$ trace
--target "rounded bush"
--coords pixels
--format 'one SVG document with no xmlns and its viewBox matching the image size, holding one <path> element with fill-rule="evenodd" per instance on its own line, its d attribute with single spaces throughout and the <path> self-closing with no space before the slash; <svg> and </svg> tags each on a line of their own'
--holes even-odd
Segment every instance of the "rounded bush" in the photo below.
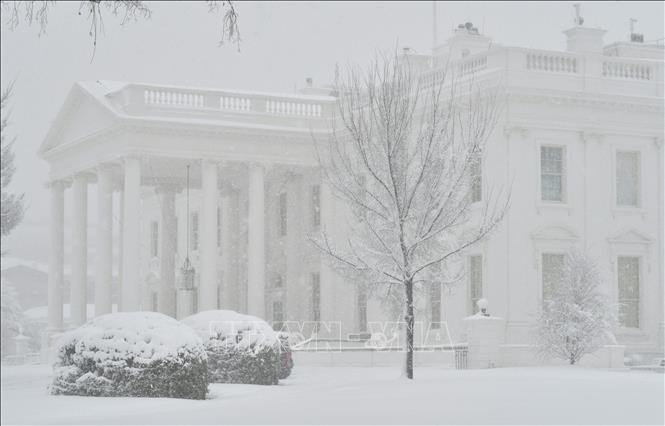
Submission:
<svg viewBox="0 0 665 426">
<path fill-rule="evenodd" d="M 58 342 L 57 360 L 54 367 L 54 380 L 50 388 L 52 394 L 95 396 L 161 397 L 195 399 L 205 399 L 208 386 L 206 352 L 201 340 L 192 330 L 169 316 L 153 312 L 124 312 L 104 315 L 96 318 L 84 325 L 63 335 Z"/>
<path fill-rule="evenodd" d="M 294 365 L 293 359 L 292 352 L 289 340 L 289 335 L 286 333 L 278 333 L 278 337 L 280 342 L 279 353 L 279 377 L 278 375 L 279 380 L 288 378 Z"/>
<path fill-rule="evenodd" d="M 208 359 L 208 374 L 211 382 L 218 383 L 236 383 L 270 385 L 274 385 L 278 383 L 280 372 L 280 343 L 276 333 L 272 329 L 268 323 L 256 317 L 225 310 L 212 310 L 198 313 L 182 320 L 183 323 L 189 326 L 203 339 Z"/>
</svg>

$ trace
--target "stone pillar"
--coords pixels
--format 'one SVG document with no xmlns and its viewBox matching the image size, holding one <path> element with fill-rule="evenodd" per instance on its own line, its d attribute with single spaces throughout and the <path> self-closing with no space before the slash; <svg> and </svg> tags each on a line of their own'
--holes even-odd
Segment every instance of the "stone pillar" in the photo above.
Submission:
<svg viewBox="0 0 665 426">
<path fill-rule="evenodd" d="M 202 199 L 201 217 L 200 246 L 200 269 L 199 292 L 199 302 L 198 307 L 199 311 L 211 310 L 217 308 L 217 235 L 216 231 L 217 227 L 218 189 L 218 170 L 215 161 L 203 160 L 201 164 L 202 174 Z"/>
<path fill-rule="evenodd" d="M 87 306 L 87 191 L 88 187 L 86 175 L 76 175 L 73 180 L 72 187 L 72 240 L 71 263 L 70 300 L 70 318 L 72 326 L 77 327 L 85 323 L 87 318 L 86 308 Z"/>
<path fill-rule="evenodd" d="M 123 224 L 122 243 L 122 270 L 121 293 L 121 310 L 128 312 L 140 310 L 139 295 L 139 278 L 140 212 L 141 163 L 138 158 L 127 157 L 124 162 Z"/>
<path fill-rule="evenodd" d="M 239 294 L 239 285 L 237 275 L 237 253 L 238 247 L 237 243 L 238 227 L 238 212 L 239 208 L 237 192 L 231 191 L 222 197 L 222 242 L 221 246 L 223 267 L 224 274 L 223 279 L 222 306 L 224 309 L 239 310 L 238 304 Z"/>
<path fill-rule="evenodd" d="M 113 193 L 112 170 L 110 166 L 106 165 L 101 165 L 98 169 L 98 179 L 97 183 L 98 195 L 97 251 L 96 257 L 95 284 L 94 301 L 95 299 L 95 316 L 106 314 L 111 312 L 112 308 L 111 296 L 112 282 L 112 266 L 113 248 L 112 237 Z"/>
<path fill-rule="evenodd" d="M 158 312 L 174 317 L 176 316 L 175 285 L 176 279 L 175 260 L 177 240 L 176 218 L 175 211 L 175 188 L 160 188 L 161 200 L 161 227 L 162 233 L 161 238 L 160 285 L 158 299 Z"/>
<path fill-rule="evenodd" d="M 503 362 L 502 358 L 501 347 L 505 342 L 505 323 L 504 319 L 498 317 L 488 316 L 480 313 L 467 317 L 463 320 L 466 326 L 468 347 L 468 368 L 476 369 L 500 367 Z"/>
<path fill-rule="evenodd" d="M 264 297 L 265 289 L 265 181 L 265 172 L 263 166 L 258 164 L 251 164 L 249 168 L 248 203 L 248 277 L 247 294 L 248 314 L 264 319 L 265 307 Z"/>
<path fill-rule="evenodd" d="M 50 183 L 51 201 L 51 216 L 49 229 L 50 235 L 50 245 L 48 275 L 48 321 L 47 332 L 52 333 L 56 333 L 62 331 L 63 327 L 63 286 L 64 264 L 64 192 L 65 186 L 62 181 L 54 181 Z"/>
</svg>

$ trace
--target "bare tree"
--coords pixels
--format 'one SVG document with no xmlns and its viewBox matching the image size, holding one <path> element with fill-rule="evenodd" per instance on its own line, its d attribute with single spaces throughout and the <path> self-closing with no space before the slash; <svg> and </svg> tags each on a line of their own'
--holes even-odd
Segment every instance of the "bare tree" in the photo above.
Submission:
<svg viewBox="0 0 665 426">
<path fill-rule="evenodd" d="M 571 365 L 577 363 L 584 355 L 595 351 L 603 345 L 604 340 L 614 341 L 612 331 L 616 323 L 615 311 L 606 298 L 600 291 L 602 280 L 597 263 L 585 253 L 570 250 L 565 256 L 556 286 L 544 290 L 545 297 L 539 320 L 539 326 L 537 332 L 537 346 L 539 354 L 544 357 L 553 357 L 565 360 Z"/>
<path fill-rule="evenodd" d="M 23 194 L 15 194 L 10 192 L 8 188 L 12 180 L 15 171 L 14 160 L 14 154 L 12 150 L 13 139 L 8 138 L 6 132 L 9 121 L 9 116 L 7 109 L 13 86 L 10 85 L 8 88 L 2 91 L 0 102 L 0 131 L 1 147 L 0 162 L 1 218 L 1 233 L 2 238 L 6 237 L 20 222 L 23 216 L 24 211 L 23 200 Z"/>
<path fill-rule="evenodd" d="M 104 31 L 104 20 L 105 12 L 121 18 L 121 25 L 141 19 L 150 19 L 152 12 L 148 2 L 135 0 L 81 0 L 79 6 L 78 15 L 85 16 L 90 23 L 89 35 L 93 41 L 93 58 L 97 43 L 98 35 Z M 40 27 L 40 35 L 46 32 L 49 14 L 52 8 L 58 2 L 51 0 L 46 1 L 1 1 L 3 18 L 11 29 L 16 28 L 22 21 L 29 25 L 36 24 Z M 228 0 L 219 1 L 215 0 L 209 0 L 207 2 L 209 12 L 216 13 L 223 11 L 221 26 L 221 32 L 220 45 L 226 41 L 236 43 L 239 48 L 240 36 L 238 25 L 238 15 L 232 1 Z"/>
<path fill-rule="evenodd" d="M 508 203 L 507 191 L 500 190 L 486 195 L 480 202 L 472 195 L 480 181 L 473 176 L 479 168 L 485 144 L 496 123 L 498 114 L 498 89 L 478 86 L 472 76 L 464 76 L 451 66 L 426 78 L 417 75 L 406 56 L 395 58 L 376 57 L 366 74 L 351 70 L 337 85 L 339 103 L 330 140 L 316 142 L 317 151 L 325 179 L 334 193 L 350 210 L 349 234 L 340 241 L 339 230 L 323 229 L 321 236 L 313 239 L 316 246 L 333 259 L 335 264 L 363 277 L 374 285 L 386 285 L 388 293 L 396 290 L 404 294 L 396 300 L 404 300 L 406 335 L 406 376 L 413 379 L 414 288 L 418 286 L 442 285 L 442 275 L 464 250 L 486 238 L 502 219 Z M 331 239 L 331 231 L 338 233 Z"/>
</svg>

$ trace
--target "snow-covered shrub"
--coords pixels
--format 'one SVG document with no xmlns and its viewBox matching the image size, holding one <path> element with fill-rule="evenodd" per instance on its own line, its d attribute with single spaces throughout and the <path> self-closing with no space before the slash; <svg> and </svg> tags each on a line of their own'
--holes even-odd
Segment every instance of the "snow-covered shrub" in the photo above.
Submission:
<svg viewBox="0 0 665 426">
<path fill-rule="evenodd" d="M 267 322 L 255 317 L 226 310 L 212 310 L 198 313 L 182 320 L 183 323 L 189 326 L 203 339 L 208 358 L 208 372 L 211 383 L 237 383 L 271 385 L 277 384 L 279 379 L 280 351 L 280 344 L 277 335 Z"/>
<path fill-rule="evenodd" d="M 208 383 L 205 349 L 200 338 L 189 328 L 168 316 L 152 312 L 124 312 L 104 315 L 96 318 L 84 325 L 63 335 L 58 342 L 57 360 L 54 369 L 54 381 L 50 388 L 52 394 L 99 396 L 163 397 L 195 399 L 205 399 Z"/>
<path fill-rule="evenodd" d="M 600 291 L 602 280 L 597 264 L 587 255 L 574 250 L 566 254 L 556 285 L 548 288 L 539 319 L 537 334 L 537 347 L 540 355 L 547 358 L 552 357 L 563 359 L 574 365 L 586 354 L 594 352 L 605 343 L 616 344 L 612 331 L 616 321 L 615 311 L 607 299 Z"/>
<path fill-rule="evenodd" d="M 280 342 L 279 353 L 279 379 L 284 379 L 288 378 L 291 373 L 294 364 L 293 359 L 292 352 L 289 340 L 289 334 L 281 332 L 283 333 L 278 333 L 278 337 Z"/>
<path fill-rule="evenodd" d="M 14 353 L 15 346 L 13 338 L 19 335 L 24 331 L 24 320 L 16 291 L 12 285 L 6 279 L 2 279 L 0 284 L 1 292 L 0 302 L 1 306 L 0 313 L 1 336 L 0 353 L 3 356 Z"/>
</svg>

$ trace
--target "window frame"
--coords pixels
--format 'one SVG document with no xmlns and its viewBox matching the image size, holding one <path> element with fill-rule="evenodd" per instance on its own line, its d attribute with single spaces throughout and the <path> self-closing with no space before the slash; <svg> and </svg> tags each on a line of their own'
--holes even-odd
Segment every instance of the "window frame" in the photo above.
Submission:
<svg viewBox="0 0 665 426">
<path fill-rule="evenodd" d="M 644 265 L 644 259 L 643 255 L 631 252 L 617 254 L 614 259 L 614 271 L 616 276 L 614 290 L 616 295 L 618 327 L 623 330 L 630 331 L 642 331 L 644 324 L 643 312 L 644 308 L 644 280 L 645 276 Z M 621 321 L 620 308 L 620 284 L 619 261 L 620 258 L 630 258 L 637 259 L 638 277 L 638 290 L 637 308 L 638 310 L 637 319 L 638 327 L 625 326 Z"/>
<path fill-rule="evenodd" d="M 623 144 L 614 146 L 612 152 L 612 170 L 611 189 L 612 199 L 611 203 L 613 210 L 618 211 L 640 213 L 644 211 L 644 164 L 644 155 L 643 150 L 636 146 Z M 636 153 L 638 157 L 638 170 L 637 205 L 626 205 L 618 204 L 618 176 L 617 169 L 618 163 L 617 158 L 620 153 Z"/>
<path fill-rule="evenodd" d="M 539 143 L 537 152 L 538 180 L 538 202 L 543 205 L 566 206 L 569 204 L 569 193 L 568 189 L 569 173 L 568 146 L 563 143 L 545 142 L 547 143 Z M 545 200 L 543 197 L 543 150 L 548 148 L 556 148 L 561 149 L 562 153 L 561 182 L 561 200 Z"/>
<path fill-rule="evenodd" d="M 150 225 L 150 253 L 151 257 L 156 258 L 154 257 L 159 257 L 159 220 L 151 220 Z"/>
<path fill-rule="evenodd" d="M 477 305 L 476 307 L 477 300 L 483 299 L 485 292 L 485 257 L 484 253 L 478 252 L 470 253 L 467 257 L 467 269 L 468 273 L 467 288 L 467 311 L 469 315 L 473 315 L 477 313 Z M 480 259 L 480 297 L 474 302 L 473 298 L 472 281 L 472 258 L 479 257 Z"/>
</svg>

